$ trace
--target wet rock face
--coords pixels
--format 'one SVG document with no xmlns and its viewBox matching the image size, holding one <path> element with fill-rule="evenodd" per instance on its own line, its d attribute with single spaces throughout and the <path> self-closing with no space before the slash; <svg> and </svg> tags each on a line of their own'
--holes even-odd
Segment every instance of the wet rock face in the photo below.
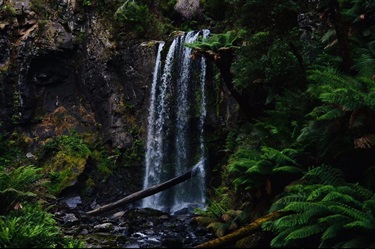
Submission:
<svg viewBox="0 0 375 249">
<path fill-rule="evenodd" d="M 157 45 L 140 40 L 122 41 L 114 41 L 110 22 L 103 20 L 94 10 L 86 11 L 73 0 L 47 1 L 52 5 L 35 6 L 28 0 L 10 0 L 1 2 L 0 18 L 0 132 L 11 132 L 16 129 L 18 133 L 28 138 L 28 152 L 36 156 L 38 151 L 48 139 L 61 135 L 68 135 L 72 130 L 93 137 L 98 144 L 108 144 L 108 151 L 119 149 L 125 150 L 132 146 L 135 140 L 143 139 L 146 129 L 149 87 L 151 83 Z M 95 183 L 104 190 L 98 192 L 113 195 L 129 193 L 140 187 L 141 181 L 139 177 L 144 172 L 137 161 L 126 169 L 118 170 L 103 183 Z M 133 182 L 132 186 L 125 182 L 129 179 Z M 140 133 L 134 135 L 131 130 L 136 130 Z M 88 161 L 86 168 L 93 167 Z"/>
<path fill-rule="evenodd" d="M 4 82 L 0 89 L 3 93 L 0 97 L 0 105 L 4 111 L 0 114 L 4 122 L 3 126 L 12 129 L 16 118 L 17 123 L 28 126 L 33 123 L 29 136 L 34 137 L 41 137 L 34 132 L 39 129 L 35 119 L 42 120 L 47 116 L 55 111 L 57 107 L 62 106 L 72 115 L 76 117 L 77 126 L 68 128 L 76 128 L 80 130 L 84 127 L 90 126 L 92 131 L 100 132 L 107 140 L 106 142 L 115 148 L 124 148 L 132 143 L 133 139 L 132 134 L 125 132 L 133 127 L 142 127 L 147 113 L 146 90 L 152 76 L 155 50 L 155 46 L 143 46 L 141 41 L 123 42 L 120 47 L 116 47 L 109 31 L 108 23 L 104 24 L 94 13 L 85 16 L 77 6 L 76 1 L 59 1 L 52 6 L 47 5 L 37 14 L 32 10 L 30 1 L 24 0 L 12 0 L 2 3 L 8 11 L 1 11 L 0 22 L 0 78 Z M 82 118 L 82 107 L 86 116 L 90 115 L 93 119 Z M 57 135 L 55 126 L 49 136 Z"/>
<path fill-rule="evenodd" d="M 178 0 L 174 8 L 176 12 L 178 12 L 184 19 L 188 20 L 197 15 L 200 14 L 200 1 L 198 0 Z"/>
</svg>

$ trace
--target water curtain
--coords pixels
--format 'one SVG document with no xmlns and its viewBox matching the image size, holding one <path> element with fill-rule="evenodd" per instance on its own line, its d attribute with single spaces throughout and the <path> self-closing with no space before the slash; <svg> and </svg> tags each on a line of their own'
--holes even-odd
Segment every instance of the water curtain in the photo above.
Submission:
<svg viewBox="0 0 375 249">
<path fill-rule="evenodd" d="M 148 122 L 147 145 L 145 159 L 146 167 L 144 181 L 144 188 L 154 186 L 193 169 L 200 171 L 196 176 L 174 187 L 143 199 L 142 207 L 149 207 L 172 213 L 185 209 L 190 211 L 194 208 L 205 208 L 205 167 L 206 157 L 204 143 L 204 125 L 206 114 L 206 98 L 205 94 L 206 66 L 205 57 L 194 60 L 191 57 L 192 49 L 185 46 L 184 43 L 191 43 L 197 40 L 199 36 L 208 37 L 209 30 L 187 32 L 174 38 L 163 61 L 163 51 L 166 46 L 165 42 L 159 42 L 151 89 Z"/>
</svg>

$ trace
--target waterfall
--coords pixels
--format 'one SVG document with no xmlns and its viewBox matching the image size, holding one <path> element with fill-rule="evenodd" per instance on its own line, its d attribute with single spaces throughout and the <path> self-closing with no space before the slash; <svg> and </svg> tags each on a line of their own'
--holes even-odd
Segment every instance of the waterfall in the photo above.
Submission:
<svg viewBox="0 0 375 249">
<path fill-rule="evenodd" d="M 169 189 L 143 199 L 142 207 L 149 207 L 172 213 L 186 208 L 189 212 L 194 208 L 205 208 L 205 166 L 206 158 L 204 142 L 204 123 L 206 115 L 206 98 L 204 89 L 206 77 L 206 62 L 204 58 L 195 61 L 190 58 L 192 50 L 183 44 L 195 42 L 201 34 L 205 38 L 210 34 L 208 30 L 191 31 L 175 38 L 169 48 L 163 64 L 162 53 L 165 45 L 164 41 L 159 43 L 150 96 L 150 101 L 148 121 L 147 144 L 145 159 L 146 168 L 143 187 L 148 188 L 166 181 L 193 169 L 200 171 L 194 177 Z"/>
</svg>

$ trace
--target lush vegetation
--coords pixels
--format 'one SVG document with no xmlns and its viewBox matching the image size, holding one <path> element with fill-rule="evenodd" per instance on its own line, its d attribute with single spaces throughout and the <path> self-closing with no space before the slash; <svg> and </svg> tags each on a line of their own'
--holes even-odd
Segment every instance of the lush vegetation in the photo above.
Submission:
<svg viewBox="0 0 375 249">
<path fill-rule="evenodd" d="M 375 247 L 371 237 L 375 229 L 375 56 L 375 2 L 368 0 L 319 0 L 315 1 L 295 0 L 201 0 L 203 18 L 198 21 L 191 20 L 185 23 L 175 20 L 173 9 L 176 0 L 80 0 L 76 1 L 82 13 L 97 10 L 113 27 L 114 37 L 119 40 L 133 38 L 159 39 L 178 29 L 211 28 L 212 33 L 207 39 L 186 45 L 195 49 L 195 56 L 205 56 L 217 65 L 216 79 L 225 85 L 239 105 L 240 115 L 238 125 L 223 132 L 226 143 L 217 149 L 227 154 L 215 171 L 221 176 L 221 184 L 212 189 L 207 210 L 200 210 L 196 220 L 214 231 L 217 236 L 223 236 L 272 211 L 283 211 L 282 218 L 262 224 L 262 230 L 271 236 L 268 242 L 270 247 L 350 247 Z M 93 160 L 101 176 L 108 177 L 119 162 L 141 161 L 142 145 L 137 131 L 132 131 L 136 141 L 128 151 L 113 150 L 109 152 L 102 147 L 87 143 L 76 133 L 53 137 L 46 142 L 34 162 L 43 167 L 35 167 L 22 158 L 27 138 L 16 133 L 0 136 L 0 228 L 0 243 L 6 247 L 82 247 L 81 242 L 63 237 L 48 210 L 48 200 L 69 186 L 83 170 L 88 160 Z M 42 20 L 48 20 L 59 7 L 54 1 L 33 0 L 30 5 Z M 8 15 L 16 15 L 11 7 L 5 4 L 0 11 Z M 89 188 L 96 179 L 90 178 L 86 183 Z M 18 125 L 16 115 L 13 124 Z"/>
<path fill-rule="evenodd" d="M 46 191 L 45 186 L 48 182 L 41 173 L 41 169 L 31 165 L 10 169 L 0 168 L 0 197 L 2 201 L 0 212 L 0 243 L 2 248 L 84 248 L 84 243 L 77 239 L 65 237 L 57 223 L 54 219 L 52 214 L 46 211 L 49 198 L 55 198 Z"/>
<path fill-rule="evenodd" d="M 272 247 L 303 247 L 307 245 L 314 247 L 374 247 L 373 241 L 368 237 L 375 229 L 374 189 L 375 143 L 374 117 L 375 55 L 375 4 L 370 1 L 261 1 L 237 0 L 215 1 L 205 1 L 212 18 L 216 19 L 220 32 L 207 39 L 187 45 L 196 49 L 196 53 L 212 59 L 222 72 L 227 72 L 231 77 L 223 75 L 223 80 L 243 108 L 242 121 L 238 127 L 228 131 L 227 142 L 223 150 L 229 152 L 227 162 L 221 168 L 222 183 L 212 195 L 210 207 L 204 212 L 200 211 L 197 220 L 211 228 L 220 236 L 230 232 L 229 226 L 242 217 L 251 217 L 247 222 L 273 211 L 282 211 L 286 214 L 277 220 L 264 224 L 263 230 L 272 233 L 272 238 L 268 244 Z M 229 70 L 223 70 L 224 64 L 219 62 L 229 54 L 234 57 Z M 237 32 L 236 40 L 229 39 L 231 32 Z M 219 15 L 215 15 L 212 10 L 220 10 Z"/>
</svg>

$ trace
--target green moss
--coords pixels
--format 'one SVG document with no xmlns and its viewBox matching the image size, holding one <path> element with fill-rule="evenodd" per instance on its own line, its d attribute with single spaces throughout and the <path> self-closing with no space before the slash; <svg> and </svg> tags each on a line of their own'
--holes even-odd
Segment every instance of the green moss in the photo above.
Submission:
<svg viewBox="0 0 375 249">
<path fill-rule="evenodd" d="M 45 144 L 43 154 L 44 160 L 44 172 L 47 173 L 51 180 L 49 187 L 50 192 L 57 195 L 65 188 L 74 184 L 77 178 L 83 171 L 91 152 L 87 146 L 83 143 L 82 139 L 78 138 L 75 134 L 71 135 L 63 135 L 55 138 L 49 141 Z"/>
<path fill-rule="evenodd" d="M 15 9 L 11 6 L 7 4 L 2 5 L 4 6 L 0 6 L 0 11 L 2 11 L 5 17 L 6 16 L 15 16 L 17 14 Z"/>
</svg>

